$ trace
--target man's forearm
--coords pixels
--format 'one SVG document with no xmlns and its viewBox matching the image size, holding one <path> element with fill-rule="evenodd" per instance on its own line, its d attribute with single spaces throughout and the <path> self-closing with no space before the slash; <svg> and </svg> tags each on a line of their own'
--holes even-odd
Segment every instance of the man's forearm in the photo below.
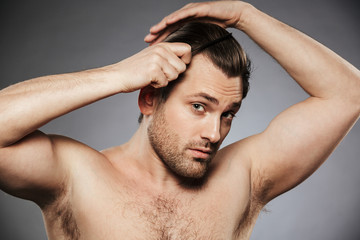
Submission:
<svg viewBox="0 0 360 240">
<path fill-rule="evenodd" d="M 117 93 L 121 91 L 120 86 L 116 86 L 116 81 L 113 80 L 112 72 L 108 71 L 104 68 L 97 69 L 74 73 L 46 76 L 33 79 L 11 86 L 0 91 L 0 110 L 1 114 L 0 121 L 0 146 L 3 147 L 10 145 L 53 119 L 98 100 Z"/>
<path fill-rule="evenodd" d="M 351 98 L 359 103 L 360 72 L 354 67 L 329 49 L 311 38 L 287 25 L 263 13 L 252 7 L 248 7 L 242 15 L 243 20 L 239 22 L 237 27 L 248 35 L 261 47 L 279 62 L 292 77 L 300 84 L 302 88 L 312 96 L 316 97 L 325 98 L 342 97 Z"/>
</svg>

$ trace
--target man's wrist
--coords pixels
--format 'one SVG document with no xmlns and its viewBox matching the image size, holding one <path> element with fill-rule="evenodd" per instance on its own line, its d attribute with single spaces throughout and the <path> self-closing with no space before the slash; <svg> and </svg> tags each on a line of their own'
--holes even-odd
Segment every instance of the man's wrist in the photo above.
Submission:
<svg viewBox="0 0 360 240">
<path fill-rule="evenodd" d="M 102 67 L 86 70 L 83 73 L 87 75 L 86 78 L 95 82 L 97 82 L 100 88 L 105 91 L 110 95 L 120 93 L 124 91 L 121 82 L 122 77 L 121 76 L 121 71 L 118 69 L 117 64 L 111 64 L 113 65 L 109 65 Z"/>
<path fill-rule="evenodd" d="M 239 19 L 235 26 L 236 29 L 243 31 L 247 30 L 246 29 L 250 24 L 253 18 L 258 10 L 252 5 L 248 3 L 242 2 L 238 2 L 239 14 Z"/>
</svg>

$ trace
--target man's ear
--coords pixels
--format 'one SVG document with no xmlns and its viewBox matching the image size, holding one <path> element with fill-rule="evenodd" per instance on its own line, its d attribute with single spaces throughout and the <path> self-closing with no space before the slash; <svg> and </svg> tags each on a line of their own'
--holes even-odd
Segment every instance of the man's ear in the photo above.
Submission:
<svg viewBox="0 0 360 240">
<path fill-rule="evenodd" d="M 150 85 L 148 85 L 140 90 L 139 96 L 138 99 L 138 105 L 140 110 L 143 115 L 151 115 L 153 112 L 155 110 L 158 99 L 159 89 L 155 88 Z"/>
</svg>

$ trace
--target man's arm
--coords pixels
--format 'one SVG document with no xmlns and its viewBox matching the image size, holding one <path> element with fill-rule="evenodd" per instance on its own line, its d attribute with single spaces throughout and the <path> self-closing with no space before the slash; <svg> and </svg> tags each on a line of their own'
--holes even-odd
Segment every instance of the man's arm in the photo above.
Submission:
<svg viewBox="0 0 360 240">
<path fill-rule="evenodd" d="M 264 203 L 297 185 L 314 172 L 331 153 L 357 120 L 360 113 L 360 71 L 333 52 L 311 38 L 259 11 L 249 4 L 237 1 L 215 2 L 190 4 L 166 17 L 158 24 L 151 28 L 150 33 L 144 40 L 154 43 L 162 40 L 169 30 L 178 24 L 195 19 L 212 21 L 224 27 L 234 27 L 245 32 L 261 47 L 280 63 L 284 68 L 310 96 L 308 99 L 293 106 L 278 115 L 270 124 L 264 132 L 236 143 L 228 147 L 226 151 L 233 151 L 240 157 L 246 155 L 252 160 L 251 175 L 255 191 Z"/>
<path fill-rule="evenodd" d="M 134 91 L 150 84 L 157 88 L 167 85 L 168 81 L 176 79 L 180 73 L 184 71 L 191 58 L 190 48 L 187 44 L 177 43 L 165 43 L 158 46 L 150 47 L 131 57 L 113 65 L 81 72 L 41 77 L 23 82 L 4 89 L 0 91 L 0 185 L 1 189 L 13 195 L 38 202 L 45 200 L 37 198 L 44 192 L 57 191 L 66 182 L 68 165 L 72 162 L 64 163 L 64 148 L 71 152 L 83 154 L 92 150 L 75 141 L 66 138 L 55 136 L 49 136 L 36 130 L 40 127 L 53 119 L 98 100 L 118 93 Z"/>
<path fill-rule="evenodd" d="M 253 161 L 252 174 L 261 176 L 257 181 L 266 190 L 266 194 L 262 192 L 263 201 L 267 202 L 282 193 L 292 188 L 307 178 L 324 162 L 358 119 L 360 112 L 360 72 L 353 66 L 324 46 L 302 33 L 253 8 L 247 14 L 247 19 L 240 26 L 251 38 L 280 63 L 280 64 L 290 75 L 310 96 L 304 101 L 294 105 L 277 116 L 263 133 L 247 139 L 251 150 Z"/>
</svg>

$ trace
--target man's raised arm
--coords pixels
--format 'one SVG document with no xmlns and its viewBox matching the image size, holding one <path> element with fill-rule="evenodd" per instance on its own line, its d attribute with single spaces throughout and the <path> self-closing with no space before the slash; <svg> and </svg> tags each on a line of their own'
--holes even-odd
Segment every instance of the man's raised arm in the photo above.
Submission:
<svg viewBox="0 0 360 240">
<path fill-rule="evenodd" d="M 166 17 L 159 23 L 150 29 L 150 33 L 144 40 L 151 43 L 160 42 L 174 27 L 187 21 L 201 20 L 214 22 L 224 27 L 234 27 L 244 32 L 250 37 L 261 47 L 280 63 L 284 68 L 310 96 L 307 100 L 294 105 L 277 116 L 263 133 L 253 136 L 229 146 L 226 151 L 235 151 L 239 157 L 249 156 L 252 161 L 252 175 L 253 186 L 257 187 L 256 191 L 265 203 L 282 193 L 297 185 L 316 170 L 329 155 L 358 119 L 360 112 L 360 71 L 324 46 L 302 33 L 261 12 L 249 4 L 238 1 L 222 1 L 190 4 Z"/>
<path fill-rule="evenodd" d="M 53 119 L 98 100 L 122 92 L 129 92 L 137 90 L 150 84 L 157 88 L 167 85 L 168 81 L 176 79 L 180 73 L 184 71 L 191 58 L 190 48 L 187 44 L 177 43 L 165 43 L 147 48 L 137 54 L 118 63 L 104 67 L 76 73 L 72 73 L 41 77 L 13 85 L 0 91 L 0 189 L 17 196 L 33 200 L 37 200 L 33 193 L 39 193 L 39 190 L 52 190 L 58 187 L 64 178 L 64 167 L 59 159 L 56 138 L 44 134 L 36 130 L 40 127 Z M 81 144 L 66 139 L 66 144 L 60 144 L 67 147 L 76 145 L 80 152 Z"/>
</svg>

